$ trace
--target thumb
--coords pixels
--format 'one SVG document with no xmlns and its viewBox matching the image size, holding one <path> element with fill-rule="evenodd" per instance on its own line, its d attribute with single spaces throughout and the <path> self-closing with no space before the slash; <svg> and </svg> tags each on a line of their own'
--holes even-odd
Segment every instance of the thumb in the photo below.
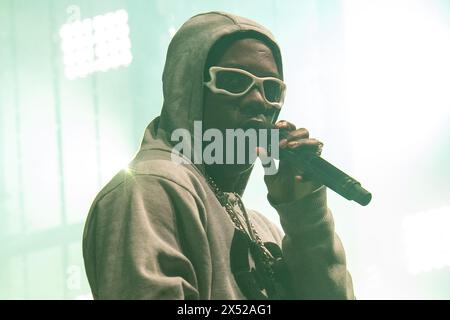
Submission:
<svg viewBox="0 0 450 320">
<path fill-rule="evenodd" d="M 268 156 L 267 150 L 263 147 L 257 147 L 256 150 L 257 155 L 260 159 L 261 162 L 264 169 L 265 177 L 263 178 L 267 181 L 266 182 L 272 178 L 276 175 L 278 170 L 274 161 L 273 157 Z"/>
</svg>

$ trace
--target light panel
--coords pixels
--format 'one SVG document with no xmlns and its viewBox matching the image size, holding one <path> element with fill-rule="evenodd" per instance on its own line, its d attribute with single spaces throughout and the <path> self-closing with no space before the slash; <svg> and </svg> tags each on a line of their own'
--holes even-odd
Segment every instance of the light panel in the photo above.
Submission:
<svg viewBox="0 0 450 320">
<path fill-rule="evenodd" d="M 128 15 L 124 9 L 71 23 L 64 24 L 60 30 L 60 36 L 62 40 L 61 47 L 64 55 L 63 60 L 65 67 L 65 74 L 68 79 L 72 79 L 81 78 L 98 71 L 105 71 L 122 66 L 127 66 L 132 62 L 131 43 L 129 36 Z"/>
</svg>

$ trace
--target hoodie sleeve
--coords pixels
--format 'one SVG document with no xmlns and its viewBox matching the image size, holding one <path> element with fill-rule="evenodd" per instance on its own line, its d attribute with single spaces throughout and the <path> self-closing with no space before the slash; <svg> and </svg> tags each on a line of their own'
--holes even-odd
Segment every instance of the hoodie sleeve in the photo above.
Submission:
<svg viewBox="0 0 450 320">
<path fill-rule="evenodd" d="M 302 299 L 354 299 L 352 280 L 346 266 L 345 253 L 341 242 L 334 229 L 334 222 L 331 212 L 327 207 L 325 187 L 321 187 L 305 198 L 288 203 L 274 204 L 269 197 L 269 201 L 279 214 L 282 227 L 285 233 L 282 243 L 282 249 L 284 258 L 291 276 L 295 298 Z"/>
<path fill-rule="evenodd" d="M 197 277 L 193 263 L 184 253 L 180 239 L 182 231 L 176 225 L 190 223 L 186 227 L 192 229 L 192 240 L 199 249 L 208 244 L 205 240 L 205 232 L 199 214 L 198 202 L 192 194 L 182 187 L 171 181 L 150 175 L 137 175 L 128 179 L 96 201 L 92 208 L 86 225 L 83 242 L 83 251 L 86 269 L 94 298 L 101 299 L 200 299 Z M 203 248 L 208 252 L 208 248 Z"/>
</svg>

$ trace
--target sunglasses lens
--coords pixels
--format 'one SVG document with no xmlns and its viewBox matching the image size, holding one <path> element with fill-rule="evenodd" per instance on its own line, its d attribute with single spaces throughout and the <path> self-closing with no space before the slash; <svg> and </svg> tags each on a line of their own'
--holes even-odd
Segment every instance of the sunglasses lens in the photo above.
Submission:
<svg viewBox="0 0 450 320">
<path fill-rule="evenodd" d="M 252 83 L 252 78 L 244 74 L 237 72 L 225 70 L 217 71 L 216 78 L 216 88 L 225 90 L 234 94 L 238 94 L 243 92 L 247 90 Z"/>
<path fill-rule="evenodd" d="M 263 82 L 264 88 L 264 90 L 266 98 L 269 102 L 272 102 L 277 103 L 281 101 L 282 93 L 283 89 L 281 83 L 271 80 L 266 80 Z"/>
</svg>

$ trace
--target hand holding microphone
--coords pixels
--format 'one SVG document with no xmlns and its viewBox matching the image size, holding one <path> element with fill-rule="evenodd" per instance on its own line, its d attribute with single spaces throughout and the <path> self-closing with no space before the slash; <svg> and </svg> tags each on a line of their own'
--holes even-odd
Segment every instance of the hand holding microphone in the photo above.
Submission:
<svg viewBox="0 0 450 320">
<path fill-rule="evenodd" d="M 319 140 L 309 138 L 309 132 L 305 129 L 296 129 L 295 125 L 286 121 L 279 121 L 273 126 L 266 129 L 279 129 L 280 137 L 280 162 L 277 174 L 271 176 L 266 174 L 265 181 L 269 192 L 269 196 L 276 202 L 288 202 L 305 196 L 312 192 L 322 185 L 326 186 L 349 200 L 353 200 L 364 206 L 368 204 L 371 200 L 371 195 L 368 191 L 361 187 L 360 183 L 319 156 L 323 145 Z M 266 151 L 259 149 L 260 154 Z"/>
</svg>

